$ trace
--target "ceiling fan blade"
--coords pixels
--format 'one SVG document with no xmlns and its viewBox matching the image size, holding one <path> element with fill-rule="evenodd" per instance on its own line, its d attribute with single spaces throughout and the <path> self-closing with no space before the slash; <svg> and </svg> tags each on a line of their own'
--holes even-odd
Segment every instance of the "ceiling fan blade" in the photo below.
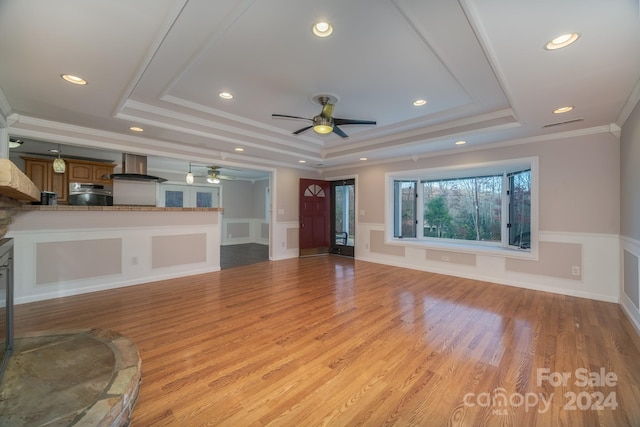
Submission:
<svg viewBox="0 0 640 427">
<path fill-rule="evenodd" d="M 273 117 L 290 118 L 295 119 L 309 120 L 312 121 L 312 119 L 308 118 L 301 117 L 297 116 L 288 115 L 278 114 L 272 114 L 272 118 Z"/>
<path fill-rule="evenodd" d="M 347 138 L 348 136 L 347 134 L 343 132 L 339 127 L 334 124 L 333 128 L 333 132 L 337 134 L 343 138 Z"/>
<path fill-rule="evenodd" d="M 322 110 L 321 115 L 326 118 L 328 119 L 332 117 L 334 106 L 333 104 L 324 104 Z"/>
<path fill-rule="evenodd" d="M 334 118 L 334 123 L 338 125 L 350 125 L 354 124 L 371 125 L 376 125 L 376 121 L 362 120 L 346 119 L 338 118 Z"/>
<path fill-rule="evenodd" d="M 302 128 L 292 133 L 295 135 L 297 135 L 313 127 L 314 126 L 309 126 Z"/>
</svg>

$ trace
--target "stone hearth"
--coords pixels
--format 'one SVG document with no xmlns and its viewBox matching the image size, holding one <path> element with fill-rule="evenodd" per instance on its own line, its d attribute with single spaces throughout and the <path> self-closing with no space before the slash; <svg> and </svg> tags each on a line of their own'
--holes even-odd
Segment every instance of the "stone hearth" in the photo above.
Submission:
<svg viewBox="0 0 640 427">
<path fill-rule="evenodd" d="M 15 339 L 14 354 L 9 360 L 0 391 L 0 425 L 14 426 L 127 426 L 138 395 L 141 378 L 141 363 L 137 349 L 129 339 L 114 332 L 99 330 L 84 330 L 64 332 L 47 332 L 26 335 Z"/>
</svg>

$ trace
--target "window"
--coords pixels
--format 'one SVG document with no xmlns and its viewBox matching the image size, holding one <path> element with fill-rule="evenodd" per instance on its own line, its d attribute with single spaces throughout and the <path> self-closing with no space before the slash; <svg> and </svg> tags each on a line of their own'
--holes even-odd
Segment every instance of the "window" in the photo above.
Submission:
<svg viewBox="0 0 640 427">
<path fill-rule="evenodd" d="M 394 201 L 390 204 L 388 219 L 394 222 L 387 229 L 393 229 L 393 239 L 407 239 L 420 243 L 471 244 L 481 246 L 506 247 L 527 250 L 531 249 L 533 172 L 537 167 L 536 159 L 525 159 L 511 162 L 499 162 L 465 168 L 442 168 L 388 175 L 389 183 L 389 193 Z"/>
<path fill-rule="evenodd" d="M 173 191 L 169 190 L 165 192 L 165 207 L 184 207 L 183 196 L 184 192 L 180 191 Z"/>
<path fill-rule="evenodd" d="M 221 196 L 221 189 L 219 186 L 211 185 L 198 186 L 198 185 L 172 184 L 163 184 L 160 188 L 158 202 L 158 206 L 171 207 L 199 207 L 204 208 L 219 207 Z"/>
<path fill-rule="evenodd" d="M 466 177 L 455 179 L 425 180 L 421 182 L 423 194 L 423 236 L 438 238 L 500 242 L 501 238 L 502 180 L 504 176 L 498 175 L 476 177 Z"/>
<path fill-rule="evenodd" d="M 400 181 L 394 181 L 394 212 L 395 216 L 394 225 L 394 237 L 416 237 L 417 222 L 416 207 L 417 194 L 416 196 L 417 181 Z"/>
<path fill-rule="evenodd" d="M 530 248 L 531 224 L 531 169 L 508 174 L 509 186 L 508 190 L 509 212 L 509 223 L 507 224 L 509 235 L 509 245 L 524 248 Z"/>
<path fill-rule="evenodd" d="M 204 192 L 200 191 L 196 191 L 196 207 L 211 207 L 213 206 L 212 199 L 212 192 L 208 191 Z"/>
</svg>

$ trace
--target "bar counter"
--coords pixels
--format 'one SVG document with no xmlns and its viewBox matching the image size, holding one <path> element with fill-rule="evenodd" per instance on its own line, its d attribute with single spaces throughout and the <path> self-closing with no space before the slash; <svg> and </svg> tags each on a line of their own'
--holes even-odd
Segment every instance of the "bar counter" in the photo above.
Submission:
<svg viewBox="0 0 640 427">
<path fill-rule="evenodd" d="M 20 211 L 158 211 L 179 212 L 200 211 L 222 212 L 224 208 L 191 208 L 169 207 L 159 207 L 143 205 L 126 205 L 104 206 L 88 206 L 66 205 L 32 205 L 24 204 L 17 209 Z"/>
<path fill-rule="evenodd" d="M 15 239 L 15 298 L 17 304 L 174 278 L 220 271 L 221 218 L 223 208 L 170 208 L 150 206 L 122 206 L 30 205 L 26 204 L 18 207 L 12 217 L 7 236 Z"/>
</svg>

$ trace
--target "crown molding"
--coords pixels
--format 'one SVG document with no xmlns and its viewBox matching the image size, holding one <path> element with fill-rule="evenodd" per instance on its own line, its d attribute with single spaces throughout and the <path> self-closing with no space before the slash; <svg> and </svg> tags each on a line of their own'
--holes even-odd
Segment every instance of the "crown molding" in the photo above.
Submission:
<svg viewBox="0 0 640 427">
<path fill-rule="evenodd" d="M 0 87 L 0 127 L 7 127 L 9 123 L 9 118 L 13 113 L 12 109 L 4 93 Z"/>
<path fill-rule="evenodd" d="M 622 127 L 640 100 L 640 79 L 634 87 L 625 104 L 619 114 L 616 120 L 616 124 L 620 127 Z"/>
</svg>

